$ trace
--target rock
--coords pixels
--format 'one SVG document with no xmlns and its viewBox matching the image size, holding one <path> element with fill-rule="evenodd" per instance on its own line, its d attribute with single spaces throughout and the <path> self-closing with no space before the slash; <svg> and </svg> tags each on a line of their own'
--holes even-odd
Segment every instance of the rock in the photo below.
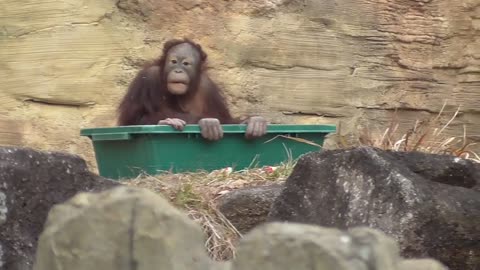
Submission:
<svg viewBox="0 0 480 270">
<path fill-rule="evenodd" d="M 239 242 L 237 257 L 232 263 L 233 270 L 261 269 L 268 270 L 283 269 L 288 270 L 292 269 L 339 270 L 396 270 L 401 259 L 397 245 L 392 238 L 387 237 L 381 232 L 366 228 L 356 228 L 350 231 L 342 231 L 331 228 L 324 228 L 316 226 L 299 224 L 284 224 L 275 222 L 261 225 L 250 232 Z"/>
<path fill-rule="evenodd" d="M 246 233 L 254 227 L 264 222 L 269 212 L 274 199 L 279 195 L 283 185 L 279 184 L 272 184 L 274 185 L 244 188 L 230 191 L 231 192 L 225 194 L 218 199 L 217 204 L 219 211 L 242 233 Z"/>
<path fill-rule="evenodd" d="M 62 203 L 80 191 L 99 191 L 117 185 L 117 183 L 97 176 L 89 171 L 84 160 L 77 156 L 61 153 L 38 152 L 28 148 L 0 147 L 0 265 L 0 269 L 10 270 L 17 269 L 31 269 L 38 237 L 42 230 L 49 210 L 55 204 Z"/>
<path fill-rule="evenodd" d="M 368 228 L 359 227 L 350 229 L 349 234 L 352 239 L 352 253 L 357 253 L 355 256 L 363 259 L 367 268 L 380 269 L 395 269 L 400 260 L 399 259 L 399 250 L 397 244 L 393 239 L 388 237 L 382 232 Z"/>
<path fill-rule="evenodd" d="M 417 152 L 388 152 L 394 159 L 399 160 L 402 164 L 406 166 L 413 172 L 420 175 L 424 178 L 432 181 L 449 185 L 463 187 L 480 191 L 480 164 L 452 156 L 444 155 L 432 155 L 427 153 Z"/>
<path fill-rule="evenodd" d="M 49 214 L 45 229 L 40 236 L 34 270 L 56 270 L 65 269 L 74 270 L 97 269 L 107 270 L 128 269 L 147 270 L 160 269 L 181 270 L 210 269 L 215 267 L 208 256 L 204 247 L 204 238 L 200 227 L 186 215 L 169 204 L 167 200 L 148 190 L 122 186 L 97 194 L 91 194 L 85 193 L 79 194 L 66 203 L 54 207 Z"/>
<path fill-rule="evenodd" d="M 400 262 L 399 267 L 398 265 L 399 270 L 448 270 L 446 267 L 437 261 L 430 259 L 413 259 L 409 260 L 404 260 Z"/>
<path fill-rule="evenodd" d="M 284 189 L 274 202 L 268 221 L 283 221 L 304 223 L 343 229 L 359 226 L 366 226 L 378 229 L 397 239 L 404 257 L 430 257 L 438 260 L 452 269 L 473 270 L 480 264 L 480 194 L 477 190 L 479 164 L 466 161 L 450 161 L 456 164 L 448 164 L 449 157 L 412 153 L 399 154 L 363 147 L 358 149 L 326 151 L 305 155 L 300 159 L 291 175 L 287 180 Z"/>
</svg>

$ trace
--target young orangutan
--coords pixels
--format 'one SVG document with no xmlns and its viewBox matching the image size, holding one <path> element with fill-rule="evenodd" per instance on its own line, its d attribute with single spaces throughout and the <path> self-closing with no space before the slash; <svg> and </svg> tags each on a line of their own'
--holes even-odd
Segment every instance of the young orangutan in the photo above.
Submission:
<svg viewBox="0 0 480 270">
<path fill-rule="evenodd" d="M 219 88 L 208 76 L 204 70 L 204 67 L 207 57 L 201 46 L 189 40 L 169 40 L 164 46 L 162 56 L 140 70 L 129 86 L 128 90 L 118 108 L 119 115 L 117 124 L 121 126 L 130 125 L 170 125 L 181 131 L 186 124 L 198 124 L 201 129 L 201 133 L 204 138 L 210 140 L 220 140 L 223 136 L 222 124 L 238 124 L 243 123 L 247 124 L 246 137 L 251 138 L 261 137 L 266 134 L 267 122 L 263 117 L 255 116 L 243 120 L 232 117 L 228 108 L 222 92 Z"/>
</svg>

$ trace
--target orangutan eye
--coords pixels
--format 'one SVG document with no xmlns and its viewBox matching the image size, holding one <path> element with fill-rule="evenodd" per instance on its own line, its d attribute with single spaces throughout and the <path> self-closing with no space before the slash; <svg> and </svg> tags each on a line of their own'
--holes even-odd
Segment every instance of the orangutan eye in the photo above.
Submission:
<svg viewBox="0 0 480 270">
<path fill-rule="evenodd" d="M 191 63 L 188 62 L 183 62 L 184 65 L 187 66 Z"/>
<path fill-rule="evenodd" d="M 171 63 L 176 64 L 177 62 L 177 60 L 173 59 L 172 58 Z"/>
</svg>

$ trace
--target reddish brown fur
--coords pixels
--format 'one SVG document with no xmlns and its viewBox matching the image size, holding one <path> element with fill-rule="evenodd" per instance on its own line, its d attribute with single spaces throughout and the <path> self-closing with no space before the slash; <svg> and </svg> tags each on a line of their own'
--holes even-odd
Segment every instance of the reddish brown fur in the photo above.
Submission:
<svg viewBox="0 0 480 270">
<path fill-rule="evenodd" d="M 129 86 L 128 91 L 119 105 L 118 110 L 119 114 L 118 121 L 118 125 L 122 126 L 129 125 L 155 125 L 161 120 L 168 118 L 180 118 L 187 122 L 187 124 L 197 124 L 200 119 L 205 118 L 217 118 L 221 124 L 235 124 L 243 122 L 231 116 L 221 89 L 209 78 L 203 68 L 206 62 L 207 56 L 201 46 L 187 39 L 182 40 L 170 40 L 164 45 L 163 52 L 161 57 L 146 65 L 141 69 Z M 187 94 L 181 97 L 170 94 L 163 75 L 163 70 L 168 52 L 172 47 L 185 42 L 191 44 L 200 52 L 201 58 L 200 68 L 197 73 L 197 77 L 192 79 L 192 85 Z M 195 106 L 200 103 L 203 109 L 200 114 L 182 110 L 179 105 L 180 100 L 185 107 Z M 194 94 L 200 91 L 204 94 L 202 100 L 194 100 Z"/>
</svg>

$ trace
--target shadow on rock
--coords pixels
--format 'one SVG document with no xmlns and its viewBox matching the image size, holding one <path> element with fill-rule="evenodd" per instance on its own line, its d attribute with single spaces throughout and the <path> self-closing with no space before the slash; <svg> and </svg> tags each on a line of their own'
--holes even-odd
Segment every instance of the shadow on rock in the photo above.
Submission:
<svg viewBox="0 0 480 270">
<path fill-rule="evenodd" d="M 64 202 L 81 191 L 101 191 L 117 185 L 117 183 L 100 177 L 89 171 L 84 160 L 77 156 L 61 153 L 38 152 L 27 148 L 1 147 L 0 152 L 0 249 L 2 251 L 0 261 L 0 269 L 11 270 L 21 269 L 26 270 L 32 268 L 38 238 L 43 228 L 49 211 L 53 205 Z"/>
<path fill-rule="evenodd" d="M 244 188 L 232 191 L 219 198 L 217 202 L 218 208 L 222 213 L 235 227 L 242 234 L 247 232 L 253 228 L 265 222 L 273 202 L 280 193 L 283 187 L 283 184 L 271 184 L 273 185 Z"/>
</svg>

